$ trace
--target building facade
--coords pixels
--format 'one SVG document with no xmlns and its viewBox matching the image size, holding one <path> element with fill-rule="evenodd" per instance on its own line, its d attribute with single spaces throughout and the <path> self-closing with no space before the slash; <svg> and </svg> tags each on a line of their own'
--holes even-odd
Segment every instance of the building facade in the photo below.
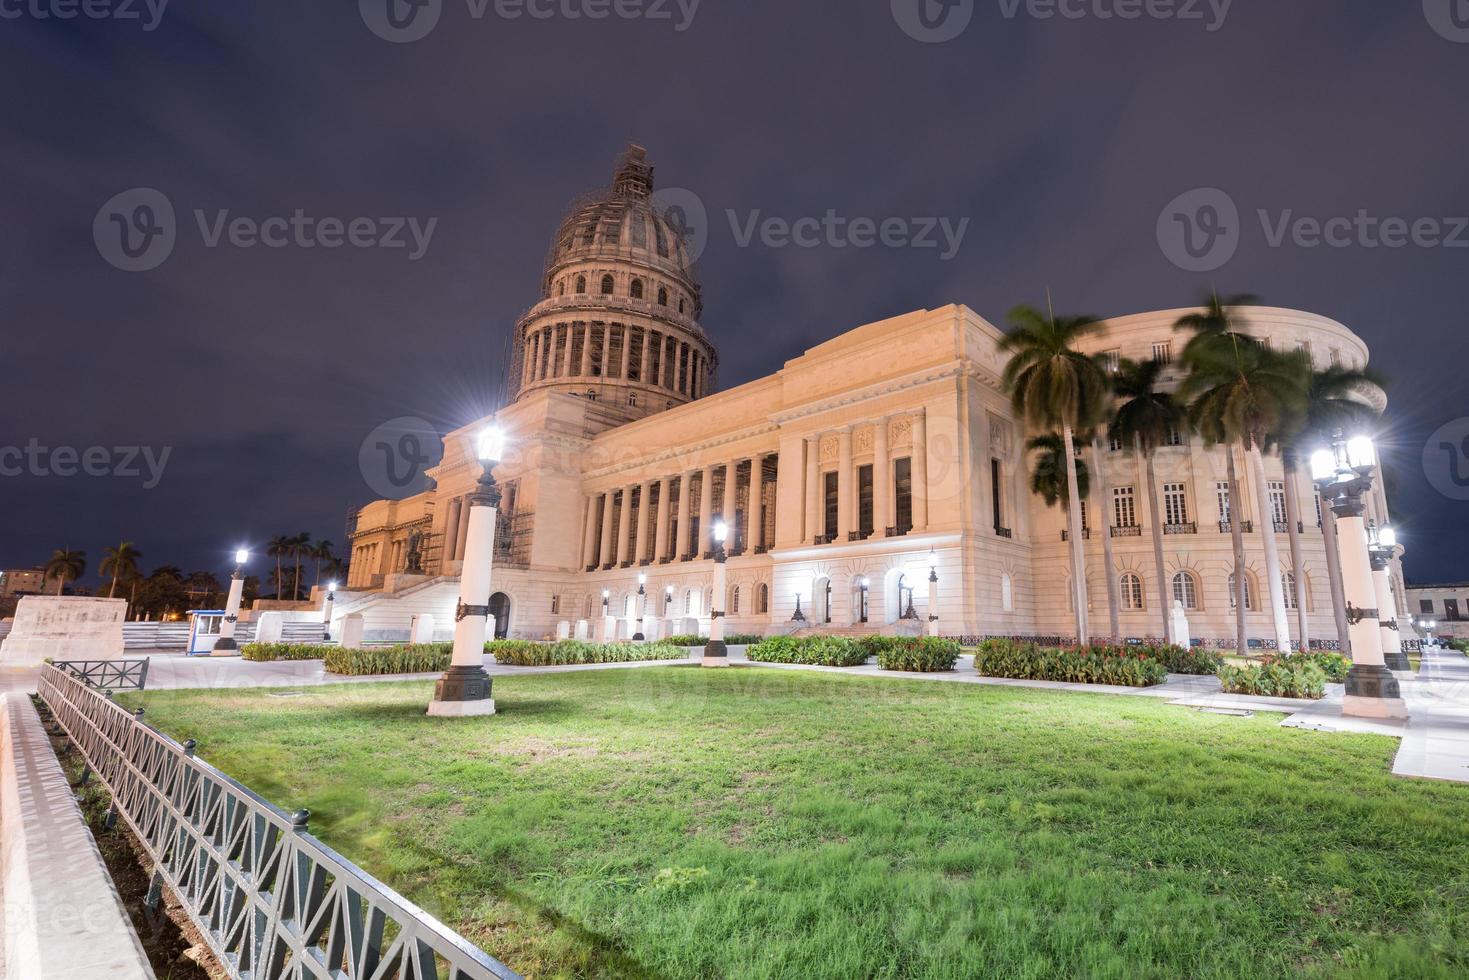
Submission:
<svg viewBox="0 0 1469 980">
<path fill-rule="evenodd" d="M 553 239 L 540 301 L 516 324 L 513 399 L 503 410 L 448 434 L 428 493 L 361 509 L 351 539 L 351 572 L 339 615 L 359 610 L 386 636 L 407 630 L 407 614 L 429 612 L 450 622 L 467 531 L 468 499 L 480 475 L 474 437 L 493 421 L 507 433 L 511 448 L 494 473 L 505 492 L 498 522 L 492 608 L 500 635 L 551 637 L 560 623 L 638 616 L 638 575 L 646 575 L 647 616 L 706 628 L 714 603 L 711 528 L 721 518 L 728 526 L 728 629 L 763 633 L 789 628 L 798 605 L 811 628 L 850 632 L 901 631 L 934 613 L 944 635 L 1075 635 L 1064 513 L 1031 494 L 1025 430 L 1003 389 L 1002 330 L 961 304 L 923 310 L 841 331 L 764 378 L 716 391 L 717 351 L 701 325 L 703 291 L 675 228 L 653 205 L 653 170 L 639 148 L 625 155 L 609 188 L 574 205 Z M 1087 603 L 1093 637 L 1107 634 L 1109 584 L 1101 536 L 1112 538 L 1121 633 L 1135 638 L 1162 636 L 1165 598 L 1185 604 L 1194 637 L 1233 645 L 1231 520 L 1245 522 L 1248 630 L 1263 642 L 1273 635 L 1261 534 L 1276 535 L 1293 638 L 1336 642 L 1318 506 L 1308 475 L 1287 475 L 1278 456 L 1266 458 L 1265 514 L 1243 454 L 1236 452 L 1241 500 L 1229 500 L 1226 451 L 1179 431 L 1153 456 L 1162 526 L 1152 528 L 1145 466 L 1135 448 L 1102 440 L 1084 450 L 1095 479 L 1084 513 Z M 1259 307 L 1246 312 L 1251 334 L 1281 349 L 1306 349 L 1318 365 L 1364 366 L 1368 349 L 1347 327 L 1311 313 Z M 1085 344 L 1089 354 L 1171 362 L 1184 340 L 1172 326 L 1188 309 L 1113 318 Z M 1151 534 L 1164 536 L 1165 568 L 1155 569 Z M 1370 503 L 1373 518 L 1388 518 L 1380 489 Z M 929 575 L 938 575 L 936 607 L 928 608 Z M 1403 608 L 1401 573 L 1393 563 L 1397 604 Z M 1302 566 L 1291 567 L 1292 537 Z"/>
<path fill-rule="evenodd" d="M 1409 585 L 1406 590 L 1408 614 L 1417 620 L 1430 620 L 1435 622 L 1434 635 L 1469 640 L 1469 582 L 1443 584 Z"/>
</svg>

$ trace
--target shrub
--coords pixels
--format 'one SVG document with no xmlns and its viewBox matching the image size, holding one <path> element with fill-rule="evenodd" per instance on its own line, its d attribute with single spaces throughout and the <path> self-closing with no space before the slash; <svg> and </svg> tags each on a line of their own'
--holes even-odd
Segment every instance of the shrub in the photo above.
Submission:
<svg viewBox="0 0 1469 980">
<path fill-rule="evenodd" d="M 1321 699 L 1325 692 L 1326 674 L 1320 667 L 1308 662 L 1287 663 L 1280 659 L 1268 664 L 1221 667 L 1217 674 L 1226 693 L 1262 696 Z"/>
<path fill-rule="evenodd" d="M 747 634 L 737 633 L 728 635 L 725 639 L 726 644 L 732 646 L 752 646 L 760 643 L 764 638 L 761 634 L 745 633 Z"/>
<path fill-rule="evenodd" d="M 960 646 L 957 641 L 926 636 L 922 637 L 869 637 L 860 642 L 869 650 L 874 651 L 880 668 L 887 670 L 918 672 L 936 672 L 953 670 L 960 654 Z"/>
<path fill-rule="evenodd" d="M 664 638 L 663 642 L 676 646 L 684 647 L 705 646 L 709 641 L 709 637 L 695 634 L 677 634 Z"/>
<path fill-rule="evenodd" d="M 1469 639 L 1461 638 L 1447 638 L 1447 645 L 1458 652 L 1469 654 Z M 1442 645 L 1445 641 L 1442 638 L 1437 641 Z"/>
<path fill-rule="evenodd" d="M 1260 658 L 1263 666 L 1279 663 L 1289 666 L 1313 665 L 1321 669 L 1327 681 L 1335 683 L 1343 683 L 1352 666 L 1352 661 L 1347 657 L 1339 653 L 1328 651 L 1312 651 L 1308 652 L 1294 652 L 1288 655 L 1270 654 Z"/>
<path fill-rule="evenodd" d="M 338 648 L 324 644 L 278 643 L 249 643 L 241 646 L 241 656 L 245 661 L 265 662 L 325 659 L 328 652 Z"/>
<path fill-rule="evenodd" d="M 1014 640 L 997 638 L 985 640 L 975 654 L 975 667 L 982 675 L 1008 678 L 1106 684 L 1137 687 L 1157 685 L 1166 681 L 1167 670 L 1159 660 L 1122 649 L 1104 647 L 1090 648 L 1051 648 Z"/>
<path fill-rule="evenodd" d="M 1121 655 L 1130 654 L 1156 660 L 1162 664 L 1169 673 L 1196 675 L 1214 675 L 1224 664 L 1224 658 L 1220 653 L 1199 647 L 1185 647 L 1169 644 L 1146 644 L 1117 648 Z"/>
<path fill-rule="evenodd" d="M 347 676 L 424 673 L 442 671 L 450 667 L 453 643 L 430 644 L 412 644 L 360 649 L 333 647 L 326 648 L 325 667 L 328 672 Z"/>
<path fill-rule="evenodd" d="M 682 660 L 688 657 L 686 650 L 669 642 L 601 644 L 570 640 L 550 644 L 519 640 L 501 640 L 486 643 L 485 651 L 494 655 L 497 664 L 515 666 L 555 666 L 606 663 L 624 663 L 657 660 Z"/>
<path fill-rule="evenodd" d="M 820 635 L 805 636 L 781 636 L 767 637 L 749 648 L 746 655 L 750 661 L 830 666 L 857 666 L 866 662 L 870 654 L 861 642 L 849 638 Z"/>
</svg>

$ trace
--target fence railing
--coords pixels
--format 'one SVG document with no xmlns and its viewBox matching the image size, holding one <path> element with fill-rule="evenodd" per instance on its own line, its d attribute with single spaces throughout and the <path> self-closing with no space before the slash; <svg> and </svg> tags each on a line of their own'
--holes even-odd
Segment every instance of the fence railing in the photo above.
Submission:
<svg viewBox="0 0 1469 980">
<path fill-rule="evenodd" d="M 37 690 L 113 800 L 109 818 L 122 817 L 155 865 L 147 902 L 156 909 L 164 884 L 172 890 L 218 960 L 235 980 L 508 980 L 519 976 L 306 832 L 307 811 L 289 815 L 195 755 L 192 740 L 181 745 L 142 721 L 143 710 L 131 713 L 69 672 L 45 665 Z"/>
<path fill-rule="evenodd" d="M 144 689 L 150 662 L 148 658 L 129 660 L 69 661 L 57 661 L 54 665 L 80 679 L 90 687 L 108 691 Z"/>
</svg>

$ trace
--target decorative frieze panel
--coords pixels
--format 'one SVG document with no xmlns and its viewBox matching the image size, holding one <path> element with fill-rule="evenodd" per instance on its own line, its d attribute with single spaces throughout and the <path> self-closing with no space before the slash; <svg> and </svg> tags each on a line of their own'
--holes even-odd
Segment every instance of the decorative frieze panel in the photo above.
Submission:
<svg viewBox="0 0 1469 980">
<path fill-rule="evenodd" d="M 912 438 L 913 420 L 912 416 L 899 416 L 889 420 L 889 445 L 893 448 L 903 448 L 912 446 Z"/>
</svg>

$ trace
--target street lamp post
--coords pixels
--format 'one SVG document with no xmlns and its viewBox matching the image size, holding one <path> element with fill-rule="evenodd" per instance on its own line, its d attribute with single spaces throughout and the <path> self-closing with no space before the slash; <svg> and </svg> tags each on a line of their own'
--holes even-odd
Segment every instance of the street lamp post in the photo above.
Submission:
<svg viewBox="0 0 1469 980">
<path fill-rule="evenodd" d="M 869 597 L 870 581 L 868 577 L 864 576 L 860 580 L 860 599 L 859 622 L 863 624 L 867 624 L 869 620 Z"/>
<path fill-rule="evenodd" d="M 1385 664 L 1379 620 L 1380 616 L 1368 550 L 1364 497 L 1370 489 L 1376 460 L 1371 440 L 1363 435 L 1346 439 L 1338 432 L 1331 448 L 1319 450 L 1311 455 L 1312 476 L 1337 517 L 1338 543 L 1353 666 L 1347 676 L 1343 715 L 1379 718 L 1406 718 L 1407 714 L 1396 678 Z"/>
<path fill-rule="evenodd" d="M 211 650 L 211 656 L 233 656 L 239 654 L 239 648 L 234 638 L 243 594 L 243 566 L 248 560 L 249 556 L 247 550 L 241 549 L 235 553 L 236 566 L 232 576 L 219 638 Z"/>
<path fill-rule="evenodd" d="M 436 717 L 467 717 L 495 714 L 491 679 L 482 666 L 486 639 L 497 511 L 501 494 L 493 476 L 493 467 L 503 456 L 505 437 L 496 426 L 481 435 L 476 448 L 483 469 L 476 491 L 469 498 L 470 505 L 451 665 L 437 683 L 427 714 Z"/>
<path fill-rule="evenodd" d="M 638 625 L 637 630 L 632 638 L 636 642 L 640 642 L 646 639 L 644 631 L 644 620 L 646 616 L 646 573 L 640 572 L 638 576 L 638 590 L 637 594 L 638 610 Z"/>
<path fill-rule="evenodd" d="M 703 655 L 702 665 L 706 667 L 728 667 L 727 647 L 724 640 L 725 594 L 727 586 L 727 579 L 725 543 L 728 535 L 728 526 L 721 520 L 714 523 L 713 536 L 715 546 L 714 557 L 715 561 L 710 636 Z"/>
<path fill-rule="evenodd" d="M 338 583 L 334 580 L 328 583 L 328 590 L 324 604 L 323 629 L 323 639 L 327 641 L 331 640 L 331 626 L 333 609 L 335 601 L 335 591 Z"/>
<path fill-rule="evenodd" d="M 928 635 L 934 637 L 939 636 L 938 595 L 938 578 L 936 570 L 937 560 L 936 551 L 931 549 L 929 557 L 930 569 L 927 603 L 928 609 Z"/>
<path fill-rule="evenodd" d="M 1367 525 L 1370 561 L 1381 630 L 1381 636 L 1385 666 L 1394 671 L 1411 671 L 1411 666 L 1403 649 L 1390 582 L 1389 565 L 1398 542 L 1393 528 L 1389 525 L 1377 526 L 1374 522 Z"/>
<path fill-rule="evenodd" d="M 800 624 L 795 628 L 801 628 L 807 623 L 807 619 L 802 610 L 801 603 L 801 598 L 802 594 L 799 590 L 795 592 L 796 606 L 795 611 L 791 619 L 791 623 Z"/>
</svg>

